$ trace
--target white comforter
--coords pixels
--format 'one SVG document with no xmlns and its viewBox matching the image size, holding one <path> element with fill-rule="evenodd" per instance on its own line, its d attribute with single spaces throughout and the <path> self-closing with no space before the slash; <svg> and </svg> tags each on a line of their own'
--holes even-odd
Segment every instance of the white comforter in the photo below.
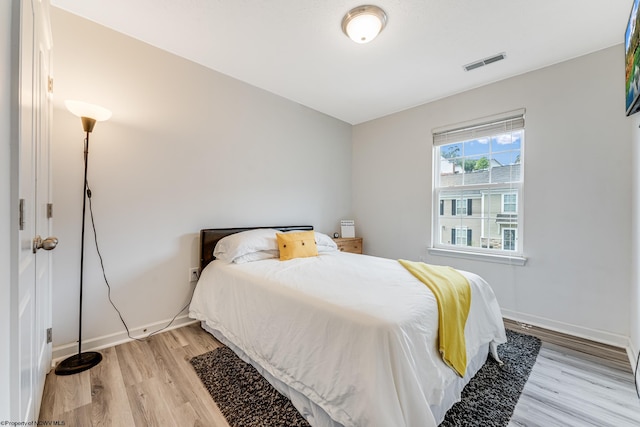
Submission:
<svg viewBox="0 0 640 427">
<path fill-rule="evenodd" d="M 447 388 L 458 376 L 441 359 L 436 346 L 438 318 L 436 301 L 430 291 L 395 260 L 331 251 L 315 257 L 296 259 L 284 262 L 274 259 L 231 265 L 214 260 L 201 274 L 190 309 L 190 316 L 219 331 L 273 376 L 311 399 L 336 421 L 346 426 L 437 426 L 429 405 L 439 405 Z M 483 279 L 472 273 L 462 272 L 471 282 L 472 302 L 465 330 L 468 359 L 472 358 L 484 344 L 507 342 L 498 304 L 490 287 Z"/>
</svg>

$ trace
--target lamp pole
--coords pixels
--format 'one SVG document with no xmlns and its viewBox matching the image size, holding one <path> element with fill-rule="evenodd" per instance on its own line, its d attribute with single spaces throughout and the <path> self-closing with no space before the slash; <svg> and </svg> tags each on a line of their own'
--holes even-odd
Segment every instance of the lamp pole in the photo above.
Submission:
<svg viewBox="0 0 640 427">
<path fill-rule="evenodd" d="M 79 319 L 78 352 L 78 357 L 80 357 L 81 352 L 82 332 L 82 319 L 83 287 L 83 276 L 84 254 L 85 232 L 86 204 L 86 200 L 88 196 L 87 174 L 88 168 L 88 157 L 89 139 L 90 131 L 86 131 L 86 137 L 84 145 L 84 169 L 83 192 L 82 222 L 81 241 L 80 273 L 79 307 Z"/>
<path fill-rule="evenodd" d="M 84 168 L 83 191 L 82 221 L 81 238 L 80 272 L 79 307 L 78 336 L 78 353 L 69 357 L 58 364 L 55 369 L 56 375 L 71 375 L 85 371 L 95 366 L 101 362 L 103 356 L 98 352 L 82 352 L 82 321 L 83 291 L 83 278 L 84 256 L 86 204 L 87 198 L 91 196 L 87 181 L 89 144 L 89 137 L 97 120 L 85 116 L 81 116 L 84 131 L 86 132 L 86 137 L 84 141 Z"/>
</svg>

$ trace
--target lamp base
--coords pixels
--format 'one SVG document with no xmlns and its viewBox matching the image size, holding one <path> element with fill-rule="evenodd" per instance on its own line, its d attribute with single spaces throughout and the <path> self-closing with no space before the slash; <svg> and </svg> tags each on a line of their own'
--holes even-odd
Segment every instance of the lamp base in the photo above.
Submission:
<svg viewBox="0 0 640 427">
<path fill-rule="evenodd" d="M 102 359 L 102 355 L 97 352 L 84 352 L 69 357 L 58 364 L 55 369 L 55 375 L 71 375 L 85 371 L 99 364 Z"/>
</svg>

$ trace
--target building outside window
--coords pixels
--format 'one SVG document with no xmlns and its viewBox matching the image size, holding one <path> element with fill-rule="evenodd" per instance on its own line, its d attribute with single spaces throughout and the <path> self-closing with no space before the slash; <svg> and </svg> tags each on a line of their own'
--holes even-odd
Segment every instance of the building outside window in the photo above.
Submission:
<svg viewBox="0 0 640 427">
<path fill-rule="evenodd" d="M 472 252 L 514 255 L 522 255 L 522 213 L 524 145 L 524 111 L 520 110 L 491 118 L 434 131 L 433 137 L 434 173 L 434 217 L 432 235 L 434 248 Z"/>
</svg>

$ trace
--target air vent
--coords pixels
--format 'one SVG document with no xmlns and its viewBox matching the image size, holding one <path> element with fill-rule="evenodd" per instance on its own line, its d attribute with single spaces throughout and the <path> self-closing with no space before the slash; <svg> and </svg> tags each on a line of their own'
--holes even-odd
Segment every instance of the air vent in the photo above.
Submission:
<svg viewBox="0 0 640 427">
<path fill-rule="evenodd" d="M 470 71 L 490 64 L 496 62 L 500 61 L 506 58 L 506 53 L 502 53 L 477 61 L 463 66 L 466 71 Z"/>
</svg>

